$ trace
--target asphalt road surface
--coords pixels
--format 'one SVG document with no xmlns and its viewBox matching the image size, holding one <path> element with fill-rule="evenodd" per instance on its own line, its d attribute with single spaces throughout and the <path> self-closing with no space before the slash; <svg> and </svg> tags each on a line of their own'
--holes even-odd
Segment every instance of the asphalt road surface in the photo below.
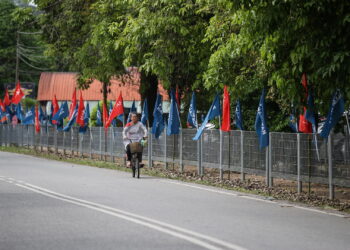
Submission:
<svg viewBox="0 0 350 250">
<path fill-rule="evenodd" d="M 77 165 L 10 153 L 0 152 L 0 250 L 23 249 L 30 250 L 46 249 L 173 249 L 346 249 L 350 249 L 350 219 L 345 215 L 297 206 L 278 201 L 271 201 L 259 197 L 193 184 L 145 176 L 134 180 L 129 173 Z"/>
</svg>

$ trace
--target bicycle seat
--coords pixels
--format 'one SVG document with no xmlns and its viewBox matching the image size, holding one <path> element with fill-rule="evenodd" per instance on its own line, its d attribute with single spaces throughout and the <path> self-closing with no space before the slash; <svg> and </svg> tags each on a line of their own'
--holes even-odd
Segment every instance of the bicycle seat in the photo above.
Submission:
<svg viewBox="0 0 350 250">
<path fill-rule="evenodd" d="M 143 152 L 143 148 L 140 142 L 134 142 L 129 144 L 130 146 L 130 152 L 133 153 L 141 153 Z"/>
</svg>

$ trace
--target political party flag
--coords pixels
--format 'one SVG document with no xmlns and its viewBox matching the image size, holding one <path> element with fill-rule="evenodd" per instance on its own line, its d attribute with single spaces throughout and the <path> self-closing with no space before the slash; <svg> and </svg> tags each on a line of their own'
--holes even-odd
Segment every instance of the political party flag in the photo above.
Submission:
<svg viewBox="0 0 350 250">
<path fill-rule="evenodd" d="M 80 92 L 80 97 L 79 101 L 78 112 L 76 120 L 76 123 L 82 127 L 85 125 L 84 120 L 84 108 L 85 110 L 84 102 L 82 94 L 82 92 Z"/>
<path fill-rule="evenodd" d="M 345 110 L 344 103 L 344 99 L 338 88 L 334 93 L 330 107 L 330 110 L 328 114 L 320 135 L 322 136 L 320 137 L 326 138 L 328 137 L 331 130 L 336 124 L 342 116 Z"/>
<path fill-rule="evenodd" d="M 196 102 L 196 97 L 195 92 L 192 92 L 191 103 L 190 101 L 189 111 L 187 119 L 187 125 L 190 126 L 194 127 L 198 129 L 197 115 Z"/>
<path fill-rule="evenodd" d="M 56 124 L 60 121 L 66 118 L 69 114 L 68 105 L 66 100 L 61 106 L 59 109 L 52 118 L 53 121 L 56 121 Z"/>
<path fill-rule="evenodd" d="M 24 120 L 23 118 L 22 124 L 27 125 L 29 125 L 34 124 L 35 114 L 35 107 L 33 106 L 25 115 Z"/>
<path fill-rule="evenodd" d="M 265 97 L 266 93 L 265 92 L 265 88 L 264 88 L 261 95 L 259 104 L 256 117 L 255 126 L 256 131 L 259 138 L 259 143 L 260 149 L 261 149 L 269 145 L 269 130 L 267 125 L 266 116 L 265 101 Z"/>
<path fill-rule="evenodd" d="M 58 112 L 59 108 L 59 106 L 57 100 L 56 95 L 54 95 L 54 99 L 53 97 L 51 108 L 52 106 L 51 112 L 52 110 L 51 116 L 51 120 L 52 124 L 57 124 L 57 121 L 53 119 L 52 119 L 57 112 Z"/>
<path fill-rule="evenodd" d="M 131 107 L 130 110 L 128 117 L 127 123 L 128 121 L 128 123 L 131 122 L 131 113 L 136 113 L 137 111 L 135 103 L 135 101 L 134 99 Z"/>
<path fill-rule="evenodd" d="M 110 115 L 109 116 L 107 121 L 105 125 L 105 128 L 108 128 L 110 125 L 113 119 L 122 114 L 124 114 L 124 110 L 122 94 L 121 93 L 116 101 L 116 102 Z"/>
<path fill-rule="evenodd" d="M 308 95 L 307 102 L 307 109 L 304 116 L 308 122 L 310 122 L 312 125 L 312 129 L 313 133 L 317 133 L 317 120 L 315 115 L 315 111 L 314 100 L 313 96 L 310 92 Z"/>
<path fill-rule="evenodd" d="M 181 102 L 179 94 L 179 89 L 177 84 L 176 89 L 176 95 L 175 93 L 176 101 L 178 106 L 178 110 L 180 114 L 181 108 Z"/>
<path fill-rule="evenodd" d="M 47 118 L 46 115 L 42 109 L 41 105 L 40 104 L 38 109 L 39 111 L 39 119 L 40 123 L 43 123 L 46 118 Z"/>
<path fill-rule="evenodd" d="M 16 85 L 16 86 L 12 99 L 11 103 L 12 102 L 14 104 L 18 104 L 24 96 L 24 94 L 21 88 L 19 80 Z"/>
<path fill-rule="evenodd" d="M 63 131 L 68 132 L 69 132 L 74 123 L 75 123 L 78 112 L 78 104 L 76 104 L 76 107 L 73 112 L 70 118 L 69 119 L 68 123 L 66 125 L 63 129 Z"/>
<path fill-rule="evenodd" d="M 21 103 L 18 103 L 16 106 L 16 115 L 18 119 L 18 120 L 22 121 L 23 119 L 23 113 Z"/>
<path fill-rule="evenodd" d="M 109 115 L 110 115 L 113 109 L 113 103 L 114 102 L 110 101 L 109 110 Z M 115 122 L 117 122 L 116 119 L 113 119 L 111 124 L 112 124 L 113 127 L 115 127 L 117 123 Z"/>
<path fill-rule="evenodd" d="M 68 118 L 70 119 L 74 112 L 76 107 L 77 102 L 76 95 L 76 89 L 74 89 L 74 91 L 72 95 L 72 101 L 70 105 L 69 113 L 69 117 Z"/>
<path fill-rule="evenodd" d="M 198 129 L 196 134 L 193 138 L 193 140 L 198 140 L 202 134 L 205 128 L 205 127 L 209 121 L 218 116 L 220 116 L 221 112 L 220 99 L 218 94 L 217 94 L 206 116 L 204 120 L 199 129 Z"/>
<path fill-rule="evenodd" d="M 224 90 L 223 105 L 221 130 L 224 131 L 230 131 L 231 127 L 230 126 L 230 99 L 229 94 L 227 88 L 227 86 L 224 86 Z"/>
<path fill-rule="evenodd" d="M 157 140 L 164 129 L 164 123 L 162 105 L 162 97 L 158 92 L 157 96 L 154 109 L 153 112 L 153 118 L 154 116 L 152 127 L 152 134 L 154 134 Z"/>
<path fill-rule="evenodd" d="M 180 117 L 178 107 L 178 105 L 174 91 L 172 89 L 171 94 L 171 98 L 170 111 L 168 117 L 167 135 L 178 134 L 179 134 L 180 130 Z"/>
<path fill-rule="evenodd" d="M 5 90 L 5 94 L 3 103 L 5 106 L 5 107 L 10 105 L 11 103 L 11 101 L 9 95 L 7 87 Z"/>
<path fill-rule="evenodd" d="M 39 133 L 40 131 L 40 123 L 39 116 L 38 105 L 36 105 L 35 108 L 35 129 L 36 133 Z"/>
<path fill-rule="evenodd" d="M 240 101 L 238 99 L 236 103 L 235 116 L 235 124 L 238 129 L 243 130 L 244 130 L 243 125 L 243 121 L 242 117 Z"/>
<path fill-rule="evenodd" d="M 98 126 L 102 126 L 102 116 L 100 108 L 99 103 L 97 105 L 96 120 L 96 125 Z"/>
<path fill-rule="evenodd" d="M 8 124 L 10 124 L 12 121 L 12 117 L 15 115 L 11 108 L 11 105 L 7 106 L 6 105 L 5 111 L 6 119 Z"/>
<path fill-rule="evenodd" d="M 295 118 L 294 114 L 290 114 L 289 120 L 289 124 L 288 122 L 290 128 L 291 128 L 293 132 L 298 132 L 298 125 L 296 117 Z"/>
<path fill-rule="evenodd" d="M 81 127 L 79 127 L 79 133 L 85 133 L 87 130 L 89 123 L 90 118 L 90 114 L 89 103 L 87 103 L 87 105 L 84 111 L 84 122 L 85 126 Z"/>
<path fill-rule="evenodd" d="M 102 115 L 103 119 L 103 126 L 106 127 L 106 125 L 108 118 L 109 114 L 108 116 L 107 106 L 105 105 L 107 105 L 104 101 L 103 103 L 103 111 Z"/>
<path fill-rule="evenodd" d="M 142 113 L 141 117 L 141 121 L 145 126 L 147 125 L 148 117 L 148 106 L 147 97 L 144 101 Z"/>
<path fill-rule="evenodd" d="M 303 114 L 299 116 L 299 128 L 298 130 L 303 133 L 312 133 L 312 125 L 307 119 L 305 116 L 307 108 L 305 106 L 304 108 L 304 112 Z M 304 88 L 305 93 L 305 97 L 304 101 L 308 96 L 308 85 L 306 73 L 303 73 L 302 76 L 302 84 Z"/>
</svg>

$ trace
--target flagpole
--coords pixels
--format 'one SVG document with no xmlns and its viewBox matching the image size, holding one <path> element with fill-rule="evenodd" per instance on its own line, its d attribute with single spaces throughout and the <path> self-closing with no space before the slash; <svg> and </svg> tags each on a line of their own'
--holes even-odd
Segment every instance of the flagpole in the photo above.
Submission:
<svg viewBox="0 0 350 250">
<path fill-rule="evenodd" d="M 223 150 L 223 136 L 221 128 L 221 114 L 219 117 L 219 128 L 220 144 L 220 158 L 219 162 L 220 176 L 220 180 L 223 180 L 223 168 L 222 164 Z"/>
</svg>

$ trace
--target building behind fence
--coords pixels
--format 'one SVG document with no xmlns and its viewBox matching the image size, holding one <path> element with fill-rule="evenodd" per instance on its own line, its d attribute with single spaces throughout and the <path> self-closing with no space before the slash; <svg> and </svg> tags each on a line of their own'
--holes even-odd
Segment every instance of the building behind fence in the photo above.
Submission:
<svg viewBox="0 0 350 250">
<path fill-rule="evenodd" d="M 320 183 L 329 185 L 329 197 L 333 199 L 334 191 L 334 185 L 345 187 L 350 187 L 350 139 L 349 134 L 331 134 L 327 141 L 317 135 L 309 134 L 283 133 L 270 132 L 270 146 L 261 150 L 259 149 L 258 138 L 255 131 L 238 131 L 222 132 L 218 130 L 205 130 L 200 140 L 196 141 L 191 140 L 197 131 L 193 129 L 182 129 L 181 134 L 168 136 L 163 133 L 157 140 L 149 133 L 148 149 L 144 149 L 144 159 L 151 167 L 154 161 L 165 163 L 165 168 L 170 162 L 178 165 L 181 171 L 185 171 L 187 166 L 196 166 L 199 175 L 203 175 L 205 168 L 219 168 L 221 179 L 224 171 L 232 171 L 241 173 L 241 178 L 245 179 L 245 174 L 254 174 L 266 177 L 266 182 L 269 186 L 273 186 L 273 178 L 281 178 L 297 181 L 299 193 L 302 188 L 302 182 Z M 73 127 L 70 132 L 61 132 L 50 126 L 42 126 L 40 133 L 36 133 L 33 125 L 20 125 L 0 125 L 0 145 L 5 146 L 13 145 L 50 148 L 55 151 L 74 152 L 89 156 L 98 155 L 102 158 L 114 160 L 114 157 L 124 157 L 124 148 L 122 140 L 122 128 L 109 128 L 106 135 L 102 127 L 92 127 L 84 134 L 78 134 L 78 127 Z"/>
</svg>

